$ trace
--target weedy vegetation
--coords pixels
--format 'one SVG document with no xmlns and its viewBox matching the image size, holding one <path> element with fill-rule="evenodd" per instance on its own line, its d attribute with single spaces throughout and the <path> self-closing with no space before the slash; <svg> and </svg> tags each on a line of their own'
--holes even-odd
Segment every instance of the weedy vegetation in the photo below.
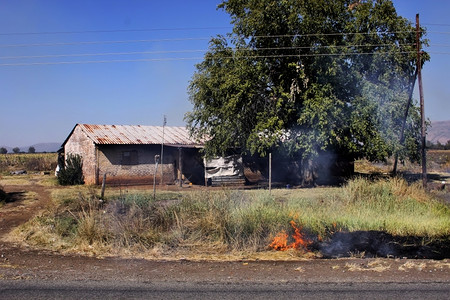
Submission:
<svg viewBox="0 0 450 300">
<path fill-rule="evenodd" d="M 11 171 L 18 170 L 25 170 L 31 172 L 54 171 L 56 167 L 57 163 L 57 153 L 22 153 L 14 154 L 4 154 L 0 155 L 0 174 L 7 174 Z"/>
<path fill-rule="evenodd" d="M 239 190 L 215 189 L 204 191 L 160 192 L 154 200 L 152 193 L 116 191 L 108 194 L 105 201 L 98 198 L 98 190 L 86 187 L 70 187 L 53 191 L 53 204 L 49 210 L 17 229 L 15 233 L 28 243 L 36 246 L 73 251 L 85 251 L 98 255 L 131 253 L 159 257 L 166 255 L 174 257 L 174 253 L 205 253 L 216 256 L 226 253 L 260 253 L 271 251 L 268 246 L 276 234 L 282 231 L 292 234 L 293 229 L 289 222 L 294 220 L 310 240 L 326 239 L 338 231 L 377 230 L 400 236 L 409 235 L 422 237 L 426 240 L 435 239 L 448 239 L 450 232 L 450 210 L 447 205 L 433 198 L 418 184 L 409 184 L 400 178 L 372 181 L 358 177 L 339 188 L 295 189 L 273 190 L 271 194 L 264 190 L 243 191 Z"/>
</svg>

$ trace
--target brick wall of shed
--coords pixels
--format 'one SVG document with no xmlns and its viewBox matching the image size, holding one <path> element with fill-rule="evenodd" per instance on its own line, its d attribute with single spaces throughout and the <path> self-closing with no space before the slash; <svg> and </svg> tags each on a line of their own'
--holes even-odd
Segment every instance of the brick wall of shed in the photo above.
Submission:
<svg viewBox="0 0 450 300">
<path fill-rule="evenodd" d="M 66 160 L 69 154 L 77 154 L 82 157 L 83 165 L 83 171 L 84 179 L 86 184 L 96 184 L 96 154 L 95 145 L 92 140 L 89 139 L 78 126 L 77 126 L 69 138 L 66 142 L 64 150 Z"/>
<path fill-rule="evenodd" d="M 101 183 L 104 175 L 106 172 L 106 183 L 121 184 L 127 183 L 132 184 L 152 184 L 155 171 L 155 155 L 160 155 L 161 145 L 98 145 L 98 153 L 99 183 Z M 164 176 L 163 180 L 165 184 L 172 184 L 177 177 L 177 150 L 166 146 L 164 152 L 164 165 L 163 163 Z M 125 151 L 129 152 L 133 151 L 137 151 L 137 162 L 130 164 L 123 164 L 122 158 Z M 158 185 L 161 180 L 161 164 L 158 164 L 158 169 L 156 175 L 156 181 Z"/>
</svg>

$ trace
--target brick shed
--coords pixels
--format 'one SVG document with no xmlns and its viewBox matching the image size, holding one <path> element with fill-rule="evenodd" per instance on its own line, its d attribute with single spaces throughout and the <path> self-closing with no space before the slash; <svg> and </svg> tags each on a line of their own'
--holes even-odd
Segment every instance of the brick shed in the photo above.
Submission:
<svg viewBox="0 0 450 300">
<path fill-rule="evenodd" d="M 163 161 L 159 163 L 156 175 L 157 184 L 161 182 L 161 174 L 163 174 L 163 183 L 172 184 L 182 176 L 182 178 L 196 184 L 203 184 L 205 176 L 202 155 L 198 152 L 203 146 L 202 142 L 197 142 L 191 139 L 187 130 L 183 127 L 127 125 L 99 125 L 77 124 L 70 133 L 62 145 L 65 158 L 70 154 L 80 154 L 83 160 L 83 172 L 86 184 L 100 184 L 105 173 L 107 183 L 124 184 L 152 184 L 156 167 L 155 160 L 155 155 L 161 155 L 162 144 L 164 140 L 163 153 Z"/>
</svg>

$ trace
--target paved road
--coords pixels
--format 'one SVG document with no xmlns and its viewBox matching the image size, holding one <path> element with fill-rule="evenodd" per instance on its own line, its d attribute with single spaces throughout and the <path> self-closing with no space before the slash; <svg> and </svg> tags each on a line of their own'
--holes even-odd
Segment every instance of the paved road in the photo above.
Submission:
<svg viewBox="0 0 450 300">
<path fill-rule="evenodd" d="M 441 299 L 450 299 L 450 286 L 446 283 L 316 283 L 303 284 L 299 283 L 205 283 L 149 283 L 87 282 L 19 281 L 0 281 L 0 299 Z"/>
</svg>

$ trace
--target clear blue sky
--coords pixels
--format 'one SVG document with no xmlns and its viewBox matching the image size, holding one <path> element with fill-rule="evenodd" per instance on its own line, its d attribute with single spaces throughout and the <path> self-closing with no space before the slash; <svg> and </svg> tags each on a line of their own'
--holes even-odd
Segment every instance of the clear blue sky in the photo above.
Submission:
<svg viewBox="0 0 450 300">
<path fill-rule="evenodd" d="M 229 16 L 216 8 L 220 0 L 173 0 L 169 1 L 135 0 L 0 0 L 0 146 L 23 147 L 42 142 L 55 142 L 62 143 L 76 123 L 162 125 L 163 115 L 167 115 L 167 126 L 184 126 L 183 114 L 191 109 L 187 94 L 187 86 L 203 53 L 196 50 L 206 50 L 210 37 L 231 31 Z M 431 60 L 423 70 L 424 87 L 427 118 L 434 120 L 450 120 L 450 23 L 448 16 L 450 9 L 450 0 L 393 0 L 399 14 L 413 21 L 417 12 L 422 22 L 429 32 Z M 167 29 L 163 30 L 131 31 L 135 29 Z M 85 63 L 93 61 L 107 61 L 103 63 Z M 126 62 L 110 62 L 114 60 L 129 60 Z M 91 57 L 85 54 L 105 54 Z M 14 33 L 41 33 L 37 34 L 18 34 Z M 25 59 L 18 56 L 33 56 Z M 63 56 L 74 54 L 85 56 Z M 66 64 L 64 62 L 84 62 Z M 26 64 L 12 66 L 6 64 Z"/>
</svg>

